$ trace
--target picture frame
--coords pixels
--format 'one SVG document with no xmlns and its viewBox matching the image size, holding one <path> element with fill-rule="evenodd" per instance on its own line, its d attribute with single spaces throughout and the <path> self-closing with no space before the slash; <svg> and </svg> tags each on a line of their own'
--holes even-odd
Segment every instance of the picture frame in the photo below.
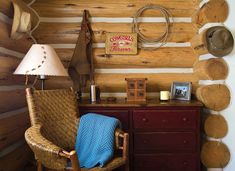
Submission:
<svg viewBox="0 0 235 171">
<path fill-rule="evenodd" d="M 190 101 L 191 99 L 191 95 L 192 83 L 190 82 L 173 82 L 171 86 L 171 99 L 182 100 Z"/>
</svg>

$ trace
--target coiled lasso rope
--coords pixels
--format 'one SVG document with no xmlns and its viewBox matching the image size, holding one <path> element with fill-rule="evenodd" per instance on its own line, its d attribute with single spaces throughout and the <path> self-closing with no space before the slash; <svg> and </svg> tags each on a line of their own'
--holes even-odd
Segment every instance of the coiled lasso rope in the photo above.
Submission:
<svg viewBox="0 0 235 171">
<path fill-rule="evenodd" d="M 171 16 L 168 10 L 163 7 L 157 5 L 153 5 L 149 4 L 151 5 L 147 5 L 139 9 L 136 13 L 133 18 L 133 21 L 132 32 L 136 32 L 138 36 L 138 43 L 139 41 L 138 47 L 144 49 L 148 49 L 150 50 L 159 48 L 166 44 L 167 39 L 169 34 L 170 26 L 171 28 L 170 18 Z M 139 24 L 138 19 L 145 10 L 147 10 L 150 9 L 159 10 L 163 15 L 166 21 L 165 31 L 163 33 L 160 37 L 155 38 L 151 38 L 147 37 L 142 33 L 141 32 L 139 28 Z M 150 45 L 159 44 L 156 48 L 155 46 L 150 48 L 151 47 L 145 48 L 147 47 L 143 47 L 143 44 L 148 44 Z"/>
</svg>

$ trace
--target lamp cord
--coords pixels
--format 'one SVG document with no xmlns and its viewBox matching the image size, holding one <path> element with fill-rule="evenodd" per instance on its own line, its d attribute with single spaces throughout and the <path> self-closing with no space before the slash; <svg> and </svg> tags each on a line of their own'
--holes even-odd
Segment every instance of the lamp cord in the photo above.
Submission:
<svg viewBox="0 0 235 171">
<path fill-rule="evenodd" d="M 150 49 L 150 50 L 159 48 L 166 44 L 166 41 L 169 35 L 169 31 L 171 26 L 170 17 L 171 15 L 169 11 L 163 7 L 162 7 L 158 5 L 153 5 L 149 4 L 139 9 L 136 13 L 133 18 L 132 31 L 132 32 L 136 32 L 138 36 L 138 41 L 142 44 L 138 44 L 138 47 L 144 49 Z M 150 38 L 146 37 L 143 33 L 142 34 L 139 28 L 138 19 L 143 12 L 148 9 L 151 9 L 158 10 L 162 13 L 166 21 L 166 25 L 164 33 L 160 36 L 156 38 Z M 143 47 L 142 43 L 149 44 L 154 44 L 159 43 L 161 44 L 157 47 L 153 47 L 149 48 Z"/>
</svg>

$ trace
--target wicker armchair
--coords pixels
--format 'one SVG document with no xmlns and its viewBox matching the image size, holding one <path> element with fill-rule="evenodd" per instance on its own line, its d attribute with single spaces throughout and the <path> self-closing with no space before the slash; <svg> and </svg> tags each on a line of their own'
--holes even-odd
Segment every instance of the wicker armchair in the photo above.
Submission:
<svg viewBox="0 0 235 171">
<path fill-rule="evenodd" d="M 26 94 L 30 117 L 32 127 L 26 130 L 25 134 L 25 138 L 30 147 L 33 151 L 36 159 L 38 163 L 38 171 L 42 171 L 43 166 L 44 166 L 50 169 L 61 170 L 66 170 L 66 166 L 69 159 L 71 162 L 73 171 L 84 171 L 89 169 L 80 168 L 78 160 L 77 155 L 74 149 L 76 139 L 77 129 L 77 124 L 79 121 L 76 102 L 73 90 L 35 90 L 27 88 L 26 90 Z M 125 165 L 125 170 L 128 171 L 129 170 L 128 161 L 128 134 L 123 132 L 120 130 L 116 130 L 115 134 L 116 146 L 116 151 L 121 150 L 121 156 L 115 156 L 104 168 L 96 167 L 89 170 L 94 171 L 107 171 L 112 170 L 121 166 Z"/>
</svg>

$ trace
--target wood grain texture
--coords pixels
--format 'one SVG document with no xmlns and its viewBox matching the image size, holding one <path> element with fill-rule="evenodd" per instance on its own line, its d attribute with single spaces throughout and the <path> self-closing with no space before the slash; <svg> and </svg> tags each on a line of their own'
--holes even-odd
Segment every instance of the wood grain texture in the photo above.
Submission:
<svg viewBox="0 0 235 171">
<path fill-rule="evenodd" d="M 27 4 L 33 1 L 34 0 L 21 0 Z"/>
<path fill-rule="evenodd" d="M 14 11 L 13 6 L 11 2 L 11 0 L 2 0 L 0 1 L 1 3 L 0 8 L 0 12 L 1 12 L 7 16 L 11 18 L 13 17 L 13 13 Z"/>
<path fill-rule="evenodd" d="M 32 41 L 27 39 L 28 38 L 24 38 L 17 40 L 13 40 L 9 37 L 10 35 L 11 29 L 11 25 L 8 24 L 1 21 L 0 22 L 0 46 L 8 49 L 23 53 L 26 53 L 28 51 L 32 44 Z"/>
<path fill-rule="evenodd" d="M 95 80 L 96 84 L 100 87 L 102 93 L 103 92 L 125 92 L 126 90 L 126 83 L 125 78 L 147 78 L 147 92 L 158 92 L 162 90 L 170 90 L 171 85 L 173 81 L 184 82 L 192 82 L 194 91 L 197 87 L 197 84 L 198 80 L 195 76 L 194 74 L 163 74 L 150 74 L 152 73 L 146 74 L 141 74 L 137 73 L 139 74 L 95 74 Z"/>
<path fill-rule="evenodd" d="M 19 64 L 21 60 L 21 59 L 7 55 L 0 54 L 0 85 L 14 85 L 18 84 L 23 85 L 25 82 L 25 78 L 24 76 L 14 75 L 13 74 L 16 68 Z"/>
<path fill-rule="evenodd" d="M 211 0 L 205 4 L 194 14 L 192 18 L 193 18 L 193 22 L 195 25 L 195 26 L 199 28 L 203 26 L 204 24 L 209 23 L 221 23 L 225 22 L 228 16 L 229 12 L 229 7 L 226 1 L 224 0 Z"/>
<path fill-rule="evenodd" d="M 0 151 L 4 148 L 12 144 L 18 140 L 22 139 L 24 137 L 24 133 L 26 129 L 30 126 L 29 116 L 28 112 L 23 112 L 9 117 L 3 118 L 0 119 Z"/>
<path fill-rule="evenodd" d="M 197 77 L 193 74 L 172 74 L 168 73 L 154 74 L 149 73 L 149 74 L 144 73 L 132 74 L 106 74 L 96 73 L 95 75 L 95 79 L 96 85 L 100 86 L 101 92 L 101 93 L 110 92 L 126 92 L 126 83 L 125 78 L 146 78 L 148 79 L 147 84 L 147 92 L 158 92 L 161 90 L 170 90 L 171 85 L 173 81 L 186 82 L 192 82 L 193 86 L 193 91 L 194 93 L 198 86 L 198 81 Z M 64 88 L 68 88 L 72 86 L 73 84 L 71 79 L 69 78 L 65 78 L 55 79 L 55 78 L 47 81 L 46 89 Z M 87 86 L 85 90 L 85 92 L 89 92 L 89 86 Z"/>
<path fill-rule="evenodd" d="M 31 151 L 27 144 L 26 146 L 26 144 L 19 146 L 19 147 L 10 153 L 2 157 L 1 156 L 0 165 L 0 170 L 3 171 L 19 171 L 23 169 L 23 168 L 29 161 L 33 156 Z"/>
<path fill-rule="evenodd" d="M 45 89 L 60 89 L 69 88 L 73 86 L 72 79 L 71 81 L 70 77 L 48 77 L 45 83 Z M 40 89 L 40 82 L 36 82 L 38 83 L 34 86 L 38 89 Z"/>
<path fill-rule="evenodd" d="M 17 90 L 1 91 L 0 92 L 0 113 L 6 112 L 17 109 L 27 106 L 26 105 L 25 90 L 23 89 L 15 89 Z"/>
<path fill-rule="evenodd" d="M 136 55 L 106 55 L 105 53 L 105 49 L 99 48 L 95 48 L 93 52 L 95 68 L 178 68 L 192 68 L 193 64 L 197 61 L 198 61 L 198 57 L 190 47 L 166 47 L 161 49 L 153 50 L 139 50 L 138 54 Z M 66 62 L 65 66 L 68 66 L 68 62 L 69 62 L 71 58 L 73 53 L 73 49 L 55 49 L 57 53 L 62 60 Z"/>
<path fill-rule="evenodd" d="M 169 9 L 170 13 L 175 17 L 191 17 L 194 12 L 198 6 L 198 0 L 183 0 L 185 1 L 179 0 L 144 0 L 146 1 L 138 0 L 120 0 L 116 1 L 98 0 L 70 0 L 69 2 L 66 0 L 49 0 L 51 1 L 43 0 L 37 0 L 32 6 L 39 14 L 42 17 L 75 17 L 82 16 L 82 12 L 84 9 L 88 9 L 92 17 L 132 17 L 136 12 L 140 8 L 146 5 L 146 4 L 150 4 L 159 5 Z M 159 11 L 153 10 L 148 10 L 142 14 L 144 16 L 162 16 Z"/>
<path fill-rule="evenodd" d="M 203 60 L 199 61 L 194 64 L 193 70 L 196 75 L 197 75 L 198 79 L 203 80 L 224 80 L 227 78 L 229 70 L 228 66 L 226 62 L 223 58 L 211 58 L 213 59 Z"/>
<path fill-rule="evenodd" d="M 54 44 L 59 42 L 62 44 L 67 43 L 72 44 L 76 43 L 81 27 L 80 23 L 40 23 L 39 27 L 34 31 L 33 35 L 39 43 L 49 43 Z M 104 43 L 106 38 L 106 32 L 132 32 L 132 23 L 93 23 L 91 25 L 94 35 L 93 41 L 97 43 Z M 170 31 L 169 37 L 167 42 L 176 42 L 180 43 L 185 42 L 189 42 L 196 33 L 196 29 L 192 25 L 191 23 L 174 23 Z M 162 35 L 165 30 L 165 23 L 142 23 L 139 25 L 139 29 L 146 37 L 158 37 Z"/>
</svg>

